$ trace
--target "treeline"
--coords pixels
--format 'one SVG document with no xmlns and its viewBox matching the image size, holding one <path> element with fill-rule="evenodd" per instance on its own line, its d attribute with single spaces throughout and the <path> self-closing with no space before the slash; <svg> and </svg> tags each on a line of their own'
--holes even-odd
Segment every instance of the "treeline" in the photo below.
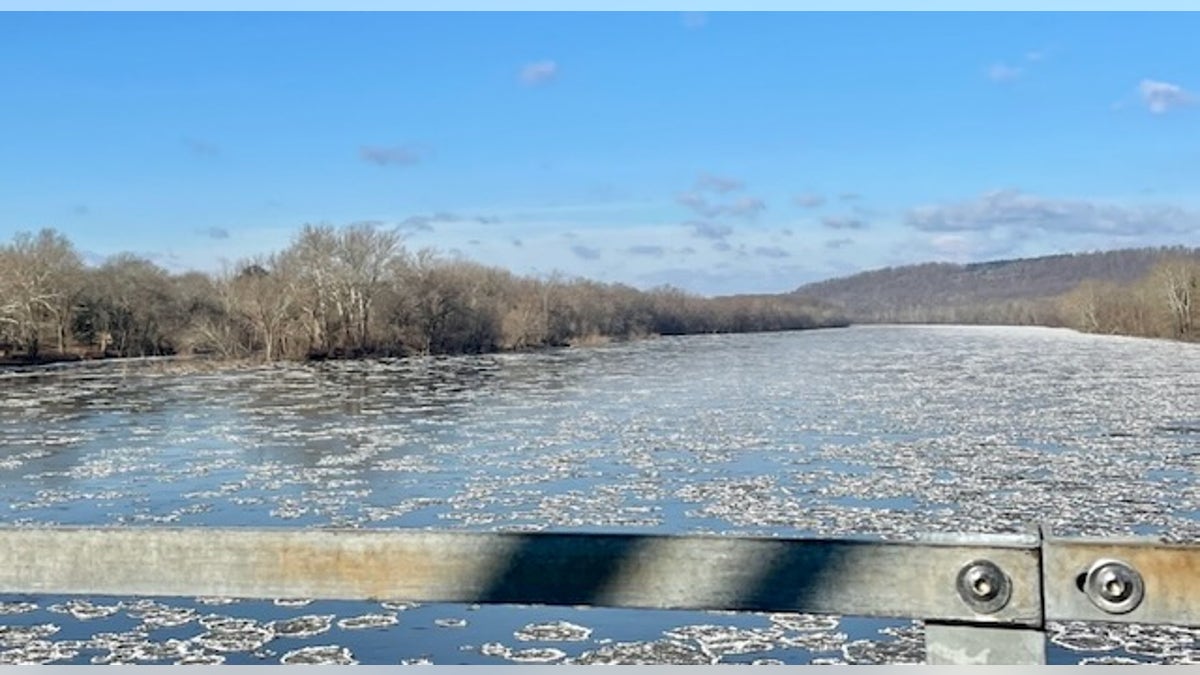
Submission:
<svg viewBox="0 0 1200 675">
<path fill-rule="evenodd" d="M 1056 299 L 1062 324 L 1086 332 L 1162 338 L 1195 341 L 1200 340 L 1200 259 L 1192 256 L 1179 256 L 1162 259 L 1140 281 L 1124 284 L 1108 281 L 1089 280 Z"/>
<path fill-rule="evenodd" d="M 0 356 L 30 360 L 76 356 L 138 356 L 204 353 L 229 358 L 299 359 L 470 353 L 539 348 L 654 335 L 791 330 L 847 324 L 829 305 L 800 298 L 776 296 L 699 297 L 668 286 L 644 292 L 628 286 L 565 278 L 531 278 L 426 250 L 410 253 L 397 232 L 366 223 L 341 227 L 306 225 L 284 251 L 242 262 L 219 274 L 172 274 L 147 259 L 128 254 L 115 255 L 97 266 L 87 266 L 68 238 L 52 230 L 17 234 L 9 245 L 0 245 Z"/>
<path fill-rule="evenodd" d="M 871 271 L 802 287 L 796 292 L 838 305 L 856 323 L 936 323 L 1057 326 L 1088 332 L 1200 341 L 1197 298 L 1200 281 L 1200 250 L 1183 247 L 1162 247 L 1070 254 L 969 264 L 931 263 Z"/>
<path fill-rule="evenodd" d="M 1178 247 L 1159 247 L 1052 255 L 1033 258 L 999 260 L 969 264 L 929 263 L 873 270 L 800 287 L 797 292 L 843 307 L 855 321 L 902 321 L 904 316 L 968 314 L 987 308 L 989 312 L 1001 311 L 1013 300 L 1012 312 L 1023 312 L 1030 300 L 1055 298 L 1071 291 L 1085 281 L 1093 280 L 1124 285 L 1132 284 L 1146 276 L 1153 267 L 1167 258 L 1200 258 L 1200 250 Z"/>
<path fill-rule="evenodd" d="M 1200 341 L 1200 256 L 1165 252 L 1140 277 L 1129 281 L 1086 279 L 1065 292 L 1053 296 L 989 301 L 985 300 L 963 301 L 956 304 L 932 305 L 918 304 L 852 313 L 855 322 L 872 323 L 930 323 L 1067 327 L 1084 332 L 1193 341 Z"/>
</svg>

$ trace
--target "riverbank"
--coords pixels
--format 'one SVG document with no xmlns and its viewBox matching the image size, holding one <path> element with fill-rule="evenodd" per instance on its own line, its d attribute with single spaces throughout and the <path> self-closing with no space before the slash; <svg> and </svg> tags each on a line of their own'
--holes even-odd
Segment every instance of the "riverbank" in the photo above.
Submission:
<svg viewBox="0 0 1200 675">
<path fill-rule="evenodd" d="M 272 363 L 316 363 L 334 361 L 358 361 L 435 356 L 445 357 L 479 355 L 474 353 L 444 354 L 418 353 L 396 354 L 379 352 L 351 354 L 314 354 L 298 359 L 266 359 L 261 353 L 243 357 L 231 357 L 214 354 L 188 354 L 134 357 L 90 355 L 63 353 L 44 353 L 35 358 L 23 356 L 0 357 L 0 374 L 34 374 L 65 369 L 106 366 L 153 365 L 181 372 L 216 372 L 242 370 Z M 524 353 L 540 353 L 563 349 L 588 349 L 616 344 L 704 334 L 739 335 L 799 332 L 852 327 L 851 323 L 830 323 L 826 325 L 784 330 L 704 333 L 687 333 L 675 335 L 650 334 L 641 336 L 616 338 L 607 336 L 573 341 L 563 345 L 500 349 L 486 353 L 499 354 Z"/>
</svg>

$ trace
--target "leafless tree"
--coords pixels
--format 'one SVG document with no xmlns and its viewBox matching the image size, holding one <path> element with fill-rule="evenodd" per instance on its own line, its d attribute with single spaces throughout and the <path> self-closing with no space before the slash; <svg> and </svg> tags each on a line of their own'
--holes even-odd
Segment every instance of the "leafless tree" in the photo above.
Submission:
<svg viewBox="0 0 1200 675">
<path fill-rule="evenodd" d="M 0 279 L 0 318 L 9 328 L 13 341 L 30 355 L 35 356 L 42 350 L 45 336 L 50 336 L 60 353 L 66 351 L 71 322 L 73 305 L 82 286 L 82 261 L 71 243 L 62 234 L 45 228 L 36 234 L 19 232 L 3 254 L 3 275 Z"/>
</svg>

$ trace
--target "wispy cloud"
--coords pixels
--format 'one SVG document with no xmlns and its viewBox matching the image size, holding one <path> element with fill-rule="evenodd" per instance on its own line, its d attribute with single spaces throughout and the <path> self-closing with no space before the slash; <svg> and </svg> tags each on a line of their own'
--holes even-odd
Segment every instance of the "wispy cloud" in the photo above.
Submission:
<svg viewBox="0 0 1200 675">
<path fill-rule="evenodd" d="M 573 245 L 570 250 L 573 254 L 582 259 L 587 260 L 598 260 L 601 256 L 601 251 L 596 248 L 579 245 Z"/>
<path fill-rule="evenodd" d="M 821 219 L 821 224 L 828 228 L 838 230 L 859 230 L 866 229 L 868 224 L 862 219 L 849 216 L 828 216 Z"/>
<path fill-rule="evenodd" d="M 399 223 L 402 228 L 421 231 L 433 231 L 433 225 L 441 223 L 457 223 L 470 222 L 487 225 L 494 224 L 502 222 L 500 218 L 495 216 L 467 216 L 445 211 L 441 211 L 428 214 L 420 214 L 407 217 Z"/>
<path fill-rule="evenodd" d="M 547 84 L 557 79 L 559 72 L 559 66 L 555 60 L 543 60 L 525 64 L 519 71 L 518 76 L 520 83 L 526 86 L 539 86 Z"/>
<path fill-rule="evenodd" d="M 216 240 L 221 240 L 228 239 L 230 235 L 229 231 L 224 228 L 214 226 L 197 230 L 197 234 Z"/>
<path fill-rule="evenodd" d="M 993 64 L 986 69 L 986 74 L 987 78 L 994 82 L 1010 82 L 1019 78 L 1023 72 L 1022 68 L 1009 65 L 1003 62 L 998 62 Z"/>
<path fill-rule="evenodd" d="M 1027 65 L 1023 66 L 1014 64 L 1010 61 L 996 61 L 984 70 L 984 75 L 990 80 L 997 83 L 1006 83 L 1022 78 L 1038 64 L 1049 58 L 1053 49 L 1048 47 L 1039 49 L 1033 49 L 1026 51 L 1018 61 L 1022 61 Z"/>
<path fill-rule="evenodd" d="M 792 202 L 796 205 L 803 208 L 816 208 L 821 206 L 826 203 L 826 198 L 822 195 L 814 193 L 804 193 L 794 197 Z"/>
<path fill-rule="evenodd" d="M 1195 96 L 1179 85 L 1155 80 L 1143 79 L 1138 86 L 1138 90 L 1143 102 L 1152 113 L 1161 114 L 1175 108 L 1183 107 L 1192 104 L 1195 100 Z"/>
<path fill-rule="evenodd" d="M 79 216 L 85 216 L 90 214 L 90 208 L 85 204 L 76 204 L 72 209 L 72 214 Z"/>
<path fill-rule="evenodd" d="M 677 196 L 676 201 L 704 218 L 715 218 L 727 216 L 741 218 L 753 218 L 766 209 L 766 203 L 762 199 L 754 197 L 742 197 L 730 203 L 724 204 L 717 204 L 709 202 L 707 198 L 697 192 L 685 192 Z"/>
<path fill-rule="evenodd" d="M 401 221 L 398 225 L 400 229 L 410 231 L 431 232 L 434 230 L 429 217 L 425 216 L 410 216 Z"/>
<path fill-rule="evenodd" d="M 655 257 L 662 257 L 665 253 L 665 247 L 654 245 L 636 245 L 628 248 L 627 252 L 632 255 Z"/>
<path fill-rule="evenodd" d="M 1023 193 L 1015 189 L 987 193 L 974 200 L 952 204 L 918 207 L 909 211 L 905 220 L 908 225 L 920 231 L 938 233 L 981 232 L 1001 228 L 1029 231 L 1126 236 L 1196 232 L 1200 227 L 1200 215 L 1172 206 L 1127 206 L 1078 200 L 1049 199 Z"/>
<path fill-rule="evenodd" d="M 982 233 L 971 232 L 969 233 L 938 233 L 925 240 L 901 242 L 895 252 L 911 261 L 914 253 L 918 256 L 915 260 L 926 261 L 931 260 L 947 261 L 963 263 L 982 260 L 991 260 L 1015 255 L 1021 242 L 1020 238 L 1007 237 L 994 238 Z"/>
<path fill-rule="evenodd" d="M 694 236 L 701 238 L 716 240 L 722 240 L 733 232 L 732 228 L 727 225 L 714 223 L 707 221 L 689 221 L 686 225 L 692 228 Z"/>
<path fill-rule="evenodd" d="M 735 191 L 740 190 L 745 186 L 743 181 L 735 178 L 722 176 L 706 173 L 701 173 L 697 179 L 695 189 L 701 191 L 710 191 L 722 194 Z"/>
<path fill-rule="evenodd" d="M 179 269 L 180 256 L 172 251 L 141 251 L 134 254 L 149 260 L 163 267 L 171 269 Z"/>
<path fill-rule="evenodd" d="M 711 203 L 702 195 L 696 192 L 687 192 L 677 195 L 676 200 L 679 204 L 691 210 L 701 216 L 709 218 L 718 216 L 721 212 L 721 208 Z"/>
<path fill-rule="evenodd" d="M 778 246 L 759 246 L 754 249 L 754 255 L 761 257 L 772 258 L 776 259 L 790 257 L 790 252 Z"/>
<path fill-rule="evenodd" d="M 823 245 L 827 248 L 836 250 L 845 247 L 854 243 L 853 239 L 847 238 L 838 238 L 825 241 Z"/>
<path fill-rule="evenodd" d="M 753 197 L 743 197 L 730 204 L 723 207 L 723 212 L 731 216 L 745 218 L 753 218 L 766 209 L 766 203 L 761 199 Z"/>
<path fill-rule="evenodd" d="M 401 166 L 415 165 L 423 160 L 427 153 L 424 149 L 414 145 L 406 144 L 407 145 L 385 146 L 366 145 L 360 147 L 360 156 L 364 161 L 381 166 L 388 166 L 392 165 Z"/>
</svg>

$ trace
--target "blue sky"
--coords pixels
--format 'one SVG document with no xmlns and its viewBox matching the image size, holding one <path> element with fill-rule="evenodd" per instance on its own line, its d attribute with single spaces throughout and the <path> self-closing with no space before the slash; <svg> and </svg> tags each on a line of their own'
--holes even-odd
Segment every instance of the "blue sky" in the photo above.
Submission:
<svg viewBox="0 0 1200 675">
<path fill-rule="evenodd" d="M 778 291 L 856 270 L 931 260 L 966 261 L 1140 245 L 1200 243 L 1200 14 L 1176 14 L 496 13 L 265 14 L 0 14 L 0 236 L 51 226 L 69 235 L 92 261 L 117 251 L 141 252 L 171 270 L 217 269 L 242 257 L 282 248 L 303 223 L 375 221 L 406 230 L 410 249 L 430 247 L 525 273 L 563 272 L 646 287 L 666 282 L 704 293 Z"/>
</svg>

